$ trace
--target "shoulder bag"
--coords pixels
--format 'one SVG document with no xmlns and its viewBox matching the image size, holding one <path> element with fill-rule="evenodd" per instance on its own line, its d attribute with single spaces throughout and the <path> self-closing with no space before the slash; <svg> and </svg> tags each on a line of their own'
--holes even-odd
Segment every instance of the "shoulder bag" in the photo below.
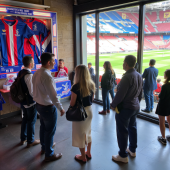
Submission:
<svg viewBox="0 0 170 170">
<path fill-rule="evenodd" d="M 72 107 L 72 106 L 69 107 L 66 113 L 66 119 L 69 121 L 85 121 L 86 117 L 87 119 L 87 114 L 85 110 L 83 105 L 82 98 L 81 99 L 81 103 L 77 101 L 76 105 Z"/>
</svg>

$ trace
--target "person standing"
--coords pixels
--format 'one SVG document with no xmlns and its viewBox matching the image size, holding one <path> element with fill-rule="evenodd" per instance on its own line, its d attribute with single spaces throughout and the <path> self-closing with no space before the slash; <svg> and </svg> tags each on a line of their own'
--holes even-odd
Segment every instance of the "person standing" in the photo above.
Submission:
<svg viewBox="0 0 170 170">
<path fill-rule="evenodd" d="M 165 82 L 163 83 L 165 83 L 162 87 L 161 93 L 159 95 L 159 102 L 156 109 L 156 114 L 158 114 L 159 118 L 159 123 L 161 134 L 163 136 L 158 136 L 158 142 L 159 140 L 162 144 L 166 145 L 167 142 L 166 139 L 170 142 L 170 135 L 169 135 L 165 137 L 165 116 L 166 116 L 168 124 L 169 124 L 169 131 L 170 129 L 170 69 L 167 69 L 164 74 Z"/>
<path fill-rule="evenodd" d="M 88 68 L 92 79 L 95 83 L 95 78 L 94 69 L 92 67 L 92 63 L 90 63 L 92 62 L 88 63 Z"/>
<path fill-rule="evenodd" d="M 90 74 L 87 67 L 84 65 L 80 65 L 76 67 L 75 72 L 74 84 L 72 87 L 71 92 L 71 97 L 70 106 L 75 106 L 77 100 L 80 103 L 82 103 L 87 114 L 87 117 L 85 121 L 73 122 L 72 123 L 72 146 L 77 147 L 80 149 L 81 155 L 76 155 L 75 158 L 76 160 L 81 161 L 85 163 L 87 161 L 86 156 L 89 158 L 91 158 L 91 145 L 92 141 L 91 136 L 91 129 L 92 113 L 92 109 L 91 105 L 94 98 L 95 89 L 95 85 L 90 76 Z M 87 150 L 85 153 L 85 145 L 87 145 Z"/>
<path fill-rule="evenodd" d="M 40 140 L 36 140 L 34 139 L 35 129 L 35 125 L 37 118 L 36 102 L 33 99 L 33 87 L 32 80 L 33 74 L 31 74 L 31 70 L 34 66 L 34 62 L 33 57 L 29 56 L 25 56 L 22 61 L 24 65 L 24 68 L 17 74 L 19 75 L 17 76 L 22 76 L 21 80 L 22 88 L 23 91 L 26 95 L 27 93 L 27 99 L 26 99 L 21 103 L 21 107 L 23 111 L 23 117 L 21 127 L 21 145 L 25 144 L 27 141 L 27 147 L 30 147 L 36 145 L 40 143 Z M 26 73 L 26 72 L 29 73 L 24 76 L 23 76 L 22 75 Z"/>
<path fill-rule="evenodd" d="M 68 68 L 64 66 L 64 59 L 59 59 L 59 63 L 58 72 L 55 73 L 55 77 L 61 77 L 68 76 Z"/>
<path fill-rule="evenodd" d="M 149 64 L 150 66 L 149 68 L 145 69 L 143 75 L 141 76 L 145 79 L 144 81 L 144 85 L 143 87 L 145 100 L 146 104 L 146 108 L 141 110 L 144 112 L 149 113 L 153 111 L 154 103 L 154 97 L 153 93 L 157 88 L 156 77 L 157 79 L 158 73 L 158 68 L 157 70 L 154 66 L 156 62 L 156 60 L 152 59 L 151 59 Z"/>
<path fill-rule="evenodd" d="M 98 113 L 101 114 L 106 115 L 106 113 L 110 113 L 110 105 L 109 94 L 110 92 L 113 100 L 114 96 L 114 83 L 113 83 L 111 88 L 110 83 L 111 77 L 115 75 L 114 71 L 113 70 L 110 62 L 109 61 L 105 61 L 104 65 L 103 65 L 105 72 L 102 77 L 101 84 L 102 92 L 103 106 L 103 110 Z"/>
<path fill-rule="evenodd" d="M 53 141 L 54 135 L 56 130 L 57 120 L 57 108 L 58 108 L 62 116 L 65 112 L 57 96 L 56 87 L 56 85 L 50 70 L 54 68 L 55 62 L 55 58 L 54 54 L 48 53 L 44 53 L 41 55 L 41 59 L 42 67 L 34 73 L 32 81 L 33 83 L 33 90 L 34 92 L 33 97 L 36 102 L 36 106 L 37 110 L 40 114 L 40 141 L 42 146 L 41 153 L 45 153 L 45 161 L 53 161 L 58 159 L 62 157 L 62 153 L 56 154 L 55 155 L 53 148 L 55 144 Z"/>
<path fill-rule="evenodd" d="M 123 68 L 126 72 L 118 85 L 116 94 L 111 105 L 112 110 L 117 110 L 118 107 L 118 111 L 116 114 L 116 126 L 118 145 L 120 150 L 118 155 L 113 155 L 112 158 L 114 161 L 118 161 L 126 163 L 128 163 L 128 153 L 133 157 L 137 156 L 136 155 L 137 141 L 137 131 L 136 118 L 140 108 L 140 102 L 142 98 L 142 83 L 143 85 L 142 77 L 135 69 L 134 67 L 136 62 L 136 57 L 132 55 L 129 55 L 124 58 Z M 127 148 L 128 138 L 129 136 L 129 148 Z"/>
<path fill-rule="evenodd" d="M 91 77 L 94 75 L 94 69 L 92 67 L 92 63 L 88 63 L 88 67 Z"/>
</svg>

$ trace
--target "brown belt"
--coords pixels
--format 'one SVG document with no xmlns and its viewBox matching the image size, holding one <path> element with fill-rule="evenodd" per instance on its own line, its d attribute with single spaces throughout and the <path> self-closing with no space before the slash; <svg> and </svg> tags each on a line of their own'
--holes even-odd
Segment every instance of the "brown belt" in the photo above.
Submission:
<svg viewBox="0 0 170 170">
<path fill-rule="evenodd" d="M 38 105 L 46 107 L 50 106 L 54 106 L 54 104 L 48 105 L 44 105 L 37 103 Z"/>
</svg>

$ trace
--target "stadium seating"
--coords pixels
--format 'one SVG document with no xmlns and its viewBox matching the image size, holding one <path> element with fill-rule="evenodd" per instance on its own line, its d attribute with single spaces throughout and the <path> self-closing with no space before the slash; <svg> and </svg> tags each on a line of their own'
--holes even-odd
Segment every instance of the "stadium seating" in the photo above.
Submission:
<svg viewBox="0 0 170 170">
<path fill-rule="evenodd" d="M 170 23 L 162 23 L 160 24 L 155 24 L 157 27 L 158 32 L 169 32 L 170 30 Z"/>
<path fill-rule="evenodd" d="M 156 12 L 152 12 L 150 13 L 146 13 L 147 17 L 152 21 L 150 22 L 156 22 L 157 20 L 157 13 Z"/>
<path fill-rule="evenodd" d="M 100 36 L 99 47 L 100 45 L 99 52 L 101 53 L 110 52 L 108 53 L 126 51 L 137 50 L 138 38 L 138 36 L 133 36 L 128 33 L 133 33 L 137 34 L 138 32 L 139 18 L 139 14 L 135 12 L 132 13 L 116 11 L 108 11 L 110 12 L 106 12 L 100 13 L 99 18 L 99 32 L 102 33 L 108 33 L 108 35 Z M 146 13 L 145 22 L 145 33 L 153 33 L 166 32 L 170 32 L 170 23 L 166 16 L 165 17 L 165 12 L 170 12 L 170 10 L 165 10 L 167 11 L 154 11 L 148 12 Z M 170 47 L 170 35 L 148 35 L 148 34 L 144 36 L 144 48 L 145 50 L 149 50 L 163 48 L 169 49 Z M 95 25 L 94 21 L 95 17 L 94 13 L 93 14 L 87 15 L 87 32 L 90 33 L 94 33 L 95 31 Z M 94 37 L 90 36 L 88 36 L 88 40 L 87 46 L 88 52 L 93 53 L 95 53 L 95 45 Z M 118 35 L 112 36 L 110 36 L 109 33 L 126 33 L 126 35 L 117 36 Z M 128 37 L 127 34 L 128 34 L 130 35 Z M 160 21 L 164 21 L 163 23 Z"/>
</svg>

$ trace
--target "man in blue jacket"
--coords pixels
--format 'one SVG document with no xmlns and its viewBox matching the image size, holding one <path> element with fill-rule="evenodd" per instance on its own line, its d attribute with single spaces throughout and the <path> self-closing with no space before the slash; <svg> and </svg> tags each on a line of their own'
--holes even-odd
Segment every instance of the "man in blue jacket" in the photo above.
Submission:
<svg viewBox="0 0 170 170">
<path fill-rule="evenodd" d="M 157 89 L 157 85 L 156 81 L 158 74 L 158 68 L 157 70 L 154 66 L 156 62 L 156 60 L 152 59 L 151 59 L 149 64 L 150 66 L 150 67 L 145 69 L 143 75 L 141 76 L 145 79 L 144 81 L 144 85 L 143 87 L 144 91 L 144 95 L 146 104 L 146 108 L 141 111 L 148 113 L 149 113 L 153 111 L 154 103 L 154 98 L 153 91 Z"/>
</svg>

